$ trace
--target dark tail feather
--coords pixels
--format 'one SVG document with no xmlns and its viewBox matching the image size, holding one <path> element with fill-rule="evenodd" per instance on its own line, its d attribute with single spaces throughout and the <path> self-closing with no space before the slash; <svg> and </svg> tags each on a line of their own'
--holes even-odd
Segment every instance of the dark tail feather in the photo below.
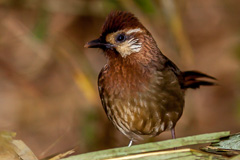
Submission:
<svg viewBox="0 0 240 160">
<path fill-rule="evenodd" d="M 200 87 L 201 86 L 207 86 L 218 85 L 214 82 L 213 81 L 217 79 L 213 77 L 203 73 L 196 71 L 184 71 L 186 72 L 182 72 L 183 81 L 182 86 L 183 89 L 192 88 L 192 89 L 196 89 Z M 204 78 L 207 80 L 201 80 L 198 78 Z"/>
</svg>

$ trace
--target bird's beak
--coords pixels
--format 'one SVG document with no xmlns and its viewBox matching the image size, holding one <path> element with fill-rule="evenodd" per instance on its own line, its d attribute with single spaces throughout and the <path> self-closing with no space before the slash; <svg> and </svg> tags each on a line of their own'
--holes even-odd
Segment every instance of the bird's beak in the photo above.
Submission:
<svg viewBox="0 0 240 160">
<path fill-rule="evenodd" d="M 89 42 L 84 45 L 85 48 L 98 48 L 107 49 L 111 49 L 115 46 L 109 43 L 103 42 L 102 42 L 100 38 L 99 39 L 93 40 Z"/>
</svg>

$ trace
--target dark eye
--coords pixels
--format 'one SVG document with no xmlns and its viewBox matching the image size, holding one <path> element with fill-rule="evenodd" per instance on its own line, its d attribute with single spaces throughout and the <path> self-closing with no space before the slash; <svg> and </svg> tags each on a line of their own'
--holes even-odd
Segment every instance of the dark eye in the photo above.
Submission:
<svg viewBox="0 0 240 160">
<path fill-rule="evenodd" d="M 117 34 L 116 41 L 119 42 L 124 42 L 126 38 L 124 34 L 119 34 L 118 36 Z"/>
</svg>

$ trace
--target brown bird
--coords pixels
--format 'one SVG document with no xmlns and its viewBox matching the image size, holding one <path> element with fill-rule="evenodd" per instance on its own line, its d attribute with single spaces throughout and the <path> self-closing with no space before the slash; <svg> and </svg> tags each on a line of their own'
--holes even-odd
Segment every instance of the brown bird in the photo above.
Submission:
<svg viewBox="0 0 240 160">
<path fill-rule="evenodd" d="M 88 42 L 84 47 L 91 48 L 101 48 L 107 58 L 107 63 L 102 69 L 99 75 L 98 82 L 99 93 L 103 107 L 109 119 L 119 131 L 120 131 L 130 139 L 129 147 L 136 140 L 140 140 L 158 135 L 165 130 L 171 130 L 172 138 L 175 138 L 175 126 L 182 114 L 184 106 L 184 94 L 187 88 L 197 89 L 202 85 L 210 86 L 216 84 L 208 80 L 215 78 L 205 74 L 195 71 L 191 71 L 181 72 L 177 66 L 165 56 L 161 52 L 151 34 L 139 21 L 132 13 L 120 11 L 114 11 L 109 14 L 102 28 L 102 33 L 98 39 Z M 207 80 L 199 80 L 199 78 L 207 78 Z"/>
</svg>

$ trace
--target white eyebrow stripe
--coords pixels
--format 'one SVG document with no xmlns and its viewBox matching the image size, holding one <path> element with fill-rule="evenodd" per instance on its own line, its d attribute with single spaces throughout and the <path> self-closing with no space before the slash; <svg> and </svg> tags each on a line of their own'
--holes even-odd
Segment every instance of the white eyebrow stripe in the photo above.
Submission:
<svg viewBox="0 0 240 160">
<path fill-rule="evenodd" d="M 126 32 L 128 34 L 134 33 L 137 32 L 141 32 L 139 33 L 144 32 L 139 28 L 135 28 L 137 29 L 132 29 Z"/>
</svg>

